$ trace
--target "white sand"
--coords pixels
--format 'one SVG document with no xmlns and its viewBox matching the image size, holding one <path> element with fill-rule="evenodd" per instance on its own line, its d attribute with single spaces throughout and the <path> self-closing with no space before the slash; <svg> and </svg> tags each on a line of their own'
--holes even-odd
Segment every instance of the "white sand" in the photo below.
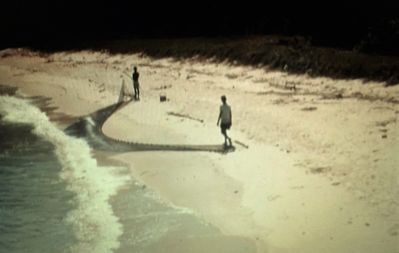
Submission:
<svg viewBox="0 0 399 253">
<path fill-rule="evenodd" d="M 220 144 L 224 141 L 216 124 L 221 95 L 225 93 L 233 112 L 233 127 L 229 133 L 232 139 L 248 145 L 248 150 L 236 142 L 236 152 L 223 155 L 214 153 L 144 152 L 117 154 L 114 158 L 130 164 L 131 174 L 136 180 L 144 183 L 167 201 L 177 206 L 189 208 L 206 221 L 218 227 L 224 234 L 251 238 L 261 252 L 399 252 L 399 129 L 398 125 L 399 105 L 388 101 L 399 98 L 399 86 L 386 87 L 381 83 L 308 77 L 303 75 L 289 75 L 279 72 L 240 66 L 233 66 L 195 60 L 177 61 L 170 59 L 157 60 L 133 55 L 111 55 L 95 52 L 59 53 L 41 57 L 24 50 L 5 50 L 0 55 L 11 54 L 0 59 L 0 84 L 17 86 L 23 94 L 51 97 L 59 112 L 74 116 L 82 116 L 117 101 L 123 80 L 131 93 L 131 82 L 124 72 L 130 75 L 133 65 L 138 66 L 142 93 L 140 102 L 133 102 L 112 116 L 102 129 L 111 138 L 150 143 L 203 144 Z M 168 96 L 169 102 L 159 103 L 160 94 Z M 167 113 L 186 115 L 192 118 L 174 116 Z M 336 99 L 336 94 L 341 94 L 344 99 Z M 293 83 L 296 83 L 296 91 L 292 90 Z"/>
</svg>

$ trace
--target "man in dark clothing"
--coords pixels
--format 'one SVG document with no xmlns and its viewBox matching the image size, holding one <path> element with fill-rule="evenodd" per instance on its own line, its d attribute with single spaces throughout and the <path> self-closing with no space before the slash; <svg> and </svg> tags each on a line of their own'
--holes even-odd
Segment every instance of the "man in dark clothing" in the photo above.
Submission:
<svg viewBox="0 0 399 253">
<path fill-rule="evenodd" d="M 140 98 L 139 83 L 138 78 L 139 80 L 139 73 L 137 71 L 137 67 L 134 67 L 134 71 L 132 75 L 133 82 L 134 94 L 134 98 L 137 100 L 141 99 Z"/>
</svg>

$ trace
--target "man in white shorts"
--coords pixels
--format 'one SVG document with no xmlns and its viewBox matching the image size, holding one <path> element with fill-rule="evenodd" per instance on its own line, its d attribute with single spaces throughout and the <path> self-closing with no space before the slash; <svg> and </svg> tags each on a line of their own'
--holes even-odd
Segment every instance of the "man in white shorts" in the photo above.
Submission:
<svg viewBox="0 0 399 253">
<path fill-rule="evenodd" d="M 232 143 L 231 138 L 229 138 L 227 134 L 227 130 L 230 129 L 230 128 L 232 124 L 232 118 L 231 107 L 227 104 L 226 100 L 227 100 L 225 95 L 221 96 L 222 104 L 220 107 L 220 112 L 217 123 L 217 126 L 219 126 L 219 122 L 220 122 L 221 132 L 225 138 L 225 145 L 227 148 L 227 145 L 232 146 Z"/>
</svg>

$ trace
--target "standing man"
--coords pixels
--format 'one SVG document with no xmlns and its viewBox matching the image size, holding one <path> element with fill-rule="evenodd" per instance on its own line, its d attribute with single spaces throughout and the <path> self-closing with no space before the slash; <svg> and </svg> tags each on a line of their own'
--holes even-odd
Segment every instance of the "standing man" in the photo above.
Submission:
<svg viewBox="0 0 399 253">
<path fill-rule="evenodd" d="M 139 78 L 139 73 L 137 72 L 137 68 L 135 65 L 134 70 L 134 71 L 132 75 L 133 84 L 134 92 L 134 97 L 136 100 L 140 100 L 139 82 L 138 80 Z"/>
<path fill-rule="evenodd" d="M 226 131 L 231 128 L 232 122 L 232 118 L 231 107 L 227 104 L 226 100 L 227 100 L 225 95 L 224 94 L 221 98 L 222 104 L 220 107 L 220 112 L 217 123 L 217 125 L 218 127 L 220 122 L 221 124 L 220 123 L 221 131 L 221 132 L 225 138 L 225 147 L 227 147 L 229 142 L 229 146 L 232 146 L 232 143 L 231 138 L 229 138 Z"/>
</svg>

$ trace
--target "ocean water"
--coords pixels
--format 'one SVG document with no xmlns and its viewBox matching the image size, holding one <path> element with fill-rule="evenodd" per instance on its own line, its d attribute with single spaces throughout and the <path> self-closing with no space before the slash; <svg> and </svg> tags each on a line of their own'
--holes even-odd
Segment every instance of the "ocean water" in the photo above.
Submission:
<svg viewBox="0 0 399 253">
<path fill-rule="evenodd" d="M 72 226 L 65 221 L 68 212 L 76 207 L 72 201 L 76 194 L 67 190 L 66 182 L 59 177 L 62 168 L 54 152 L 54 145 L 44 139 L 32 134 L 32 126 L 27 124 L 13 123 L 0 121 L 0 252 L 60 252 L 76 242 Z"/>
<path fill-rule="evenodd" d="M 0 253 L 29 252 L 51 253 L 58 252 L 85 253 L 128 253 L 132 252 L 143 253 L 173 252 L 177 253 L 198 252 L 247 252 L 255 252 L 255 246 L 251 241 L 235 236 L 223 235 L 220 230 L 206 222 L 189 209 L 175 206 L 159 197 L 155 192 L 130 177 L 126 166 L 100 166 L 92 155 L 94 151 L 84 139 L 70 136 L 51 122 L 46 115 L 27 100 L 6 96 L 0 96 Z"/>
<path fill-rule="evenodd" d="M 110 252 L 119 247 L 118 237 L 122 234 L 122 228 L 109 203 L 109 198 L 117 192 L 118 188 L 124 185 L 128 180 L 119 167 L 109 167 L 99 166 L 92 156 L 90 147 L 83 140 L 66 135 L 62 130 L 49 121 L 46 115 L 27 101 L 19 98 L 4 96 L 0 96 L 0 247 L 0 252 Z"/>
</svg>

